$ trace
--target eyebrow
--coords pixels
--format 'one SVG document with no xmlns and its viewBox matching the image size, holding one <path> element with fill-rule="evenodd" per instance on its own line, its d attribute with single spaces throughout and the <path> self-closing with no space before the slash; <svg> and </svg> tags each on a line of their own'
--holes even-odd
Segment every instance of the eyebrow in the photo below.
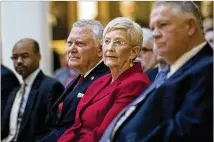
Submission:
<svg viewBox="0 0 214 142">
<path fill-rule="evenodd" d="M 120 39 L 125 40 L 125 39 L 121 37 L 117 37 L 113 39 L 115 40 L 116 40 Z M 107 37 L 106 37 L 103 39 L 108 38 L 106 39 L 111 39 L 113 38 Z"/>
<path fill-rule="evenodd" d="M 13 55 L 18 55 L 27 54 L 31 54 L 27 52 L 22 52 L 24 53 L 16 54 L 18 53 L 13 53 Z"/>
<path fill-rule="evenodd" d="M 145 47 L 140 48 L 143 50 L 149 50 L 153 51 L 153 49 Z"/>
</svg>

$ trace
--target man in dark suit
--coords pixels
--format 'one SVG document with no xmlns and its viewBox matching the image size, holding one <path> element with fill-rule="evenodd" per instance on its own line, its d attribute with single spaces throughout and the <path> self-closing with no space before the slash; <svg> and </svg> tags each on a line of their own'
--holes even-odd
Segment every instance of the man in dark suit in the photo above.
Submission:
<svg viewBox="0 0 214 142">
<path fill-rule="evenodd" d="M 72 29 L 69 36 L 67 40 L 67 46 L 68 66 L 77 71 L 80 75 L 69 84 L 66 88 L 64 92 L 54 105 L 52 107 L 54 112 L 58 113 L 59 119 L 55 128 L 51 133 L 39 141 L 51 141 L 49 142 L 57 141 L 62 134 L 63 134 L 65 130 L 72 126 L 74 123 L 76 111 L 77 106 L 80 100 L 87 89 L 96 79 L 105 74 L 109 73 L 109 69 L 104 64 L 102 60 L 102 39 L 103 27 L 99 21 L 93 20 L 80 20 L 73 24 Z"/>
<path fill-rule="evenodd" d="M 212 141 L 213 137 L 213 55 L 213 51 L 207 42 L 205 42 L 201 23 L 200 11 L 194 2 L 188 1 L 172 1 L 165 2 L 161 1 L 154 4 L 150 19 L 150 25 L 153 32 L 154 41 L 157 46 L 158 54 L 163 57 L 170 66 L 170 71 L 167 75 L 167 80 L 161 84 L 160 84 L 159 80 L 155 81 L 143 94 L 127 107 L 119 113 L 106 130 L 100 141 L 103 142 L 109 141 L 128 142 L 157 142 L 181 142 Z"/>
<path fill-rule="evenodd" d="M 21 87 L 16 89 L 9 95 L 8 99 L 1 121 L 1 138 L 3 142 L 9 142 L 13 141 L 22 142 L 28 142 L 35 141 L 36 137 L 48 132 L 48 127 L 54 123 L 52 119 L 51 107 L 56 100 L 59 96 L 64 90 L 63 85 L 54 79 L 44 75 L 39 67 L 41 55 L 40 56 L 39 45 L 35 40 L 29 38 L 25 38 L 18 41 L 13 48 L 12 54 L 12 58 L 15 70 L 22 76 L 23 82 Z"/>
<path fill-rule="evenodd" d="M 19 82 L 16 76 L 10 69 L 5 66 L 1 64 L 1 114 L 3 114 L 3 111 L 4 109 L 9 95 L 15 88 L 20 86 Z"/>
</svg>

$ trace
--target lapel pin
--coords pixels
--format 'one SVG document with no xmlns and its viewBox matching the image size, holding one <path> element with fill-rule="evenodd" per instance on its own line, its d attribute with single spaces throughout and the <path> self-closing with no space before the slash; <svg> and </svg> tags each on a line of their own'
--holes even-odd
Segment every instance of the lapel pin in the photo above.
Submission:
<svg viewBox="0 0 214 142">
<path fill-rule="evenodd" d="M 94 78 L 94 76 L 92 76 L 91 79 L 92 81 Z"/>
</svg>

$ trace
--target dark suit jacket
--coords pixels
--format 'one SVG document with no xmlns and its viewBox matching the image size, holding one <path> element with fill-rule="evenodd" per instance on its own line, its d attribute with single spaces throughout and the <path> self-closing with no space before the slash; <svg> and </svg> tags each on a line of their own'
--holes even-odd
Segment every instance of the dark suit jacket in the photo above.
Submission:
<svg viewBox="0 0 214 142">
<path fill-rule="evenodd" d="M 158 74 L 158 67 L 155 68 L 150 70 L 145 73 L 148 75 L 148 76 L 151 82 L 154 82 L 155 79 L 157 74 Z"/>
<path fill-rule="evenodd" d="M 23 116 L 18 137 L 18 142 L 31 142 L 35 140 L 35 137 L 45 133 L 49 130 L 47 128 L 53 123 L 51 117 L 51 106 L 53 103 L 64 90 L 64 89 L 63 85 L 54 79 L 51 78 L 46 76 L 40 71 L 33 83 L 28 99 Z M 1 126 L 2 130 L 1 135 L 1 139 L 3 139 L 8 136 L 9 130 L 9 126 L 10 114 L 11 110 L 16 94 L 19 89 L 20 88 L 17 88 L 10 94 L 3 116 L 1 120 Z"/>
<path fill-rule="evenodd" d="M 140 64 L 135 64 L 134 66 L 125 71 L 111 84 L 112 78 L 111 74 L 106 75 L 102 77 L 97 80 L 89 87 L 84 96 L 81 100 L 78 106 L 75 120 L 75 124 L 70 128 L 60 137 L 59 142 L 71 141 L 80 142 L 94 142 L 98 141 L 109 124 L 120 111 L 132 101 L 139 96 L 142 91 L 143 91 L 149 86 L 150 82 L 146 74 L 143 72 Z"/>
<path fill-rule="evenodd" d="M 113 138 L 114 141 L 125 142 L 188 142 L 207 141 L 212 141 L 213 137 L 213 51 L 209 45 L 207 44 L 200 52 L 188 61 L 163 84 L 157 90 L 152 85 L 137 99 L 129 106 L 137 104 L 137 107 L 119 128 Z M 106 142 L 110 135 L 118 119 L 125 109 L 113 120 L 100 141 L 102 142 Z M 139 102 L 136 101 L 141 99 L 144 95 L 146 98 Z"/>
<path fill-rule="evenodd" d="M 76 96 L 79 94 L 77 93 L 85 93 L 85 92 L 90 85 L 98 78 L 108 73 L 109 73 L 109 69 L 107 66 L 106 67 L 102 61 L 98 66 L 94 68 L 78 86 L 74 87 L 77 83 L 80 77 L 80 75 L 69 84 L 66 88 L 64 92 L 52 107 L 53 112 L 57 113 L 58 106 L 63 100 L 63 106 L 61 114 L 57 123 L 56 129 L 54 130 L 48 135 L 39 141 L 40 142 L 45 141 L 45 142 L 49 141 L 50 142 L 57 141 L 57 140 L 64 132 L 64 131 L 72 125 L 74 124 L 75 117 L 76 111 L 77 106 L 81 98 Z"/>
<path fill-rule="evenodd" d="M 20 86 L 19 82 L 15 74 L 9 69 L 3 65 L 1 65 L 1 114 L 3 114 L 3 111 L 4 109 L 9 95 L 15 88 Z"/>
</svg>

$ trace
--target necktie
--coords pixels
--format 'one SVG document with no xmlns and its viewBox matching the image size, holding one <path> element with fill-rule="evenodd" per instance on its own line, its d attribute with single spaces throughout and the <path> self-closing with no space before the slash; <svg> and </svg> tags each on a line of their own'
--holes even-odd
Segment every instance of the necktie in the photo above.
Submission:
<svg viewBox="0 0 214 142">
<path fill-rule="evenodd" d="M 81 76 L 76 84 L 73 89 L 74 89 L 85 79 L 83 78 L 85 77 Z M 58 112 L 61 112 L 63 107 L 63 102 L 61 102 L 58 106 Z"/>
<path fill-rule="evenodd" d="M 27 85 L 26 82 L 24 82 L 21 87 L 20 94 L 22 98 L 20 103 L 18 115 L 17 122 L 16 133 L 13 141 L 16 141 L 18 137 L 19 130 L 21 125 L 22 119 L 22 117 L 24 113 L 24 106 L 23 108 L 24 98 L 25 90 Z"/>
<path fill-rule="evenodd" d="M 85 79 L 83 78 L 85 77 L 81 76 L 78 81 L 74 88 L 74 89 Z"/>
<path fill-rule="evenodd" d="M 67 87 L 72 80 L 76 77 L 76 74 L 70 74 L 70 75 L 67 79 L 64 84 L 65 87 Z M 81 77 L 82 77 L 82 76 L 81 75 Z"/>
<path fill-rule="evenodd" d="M 160 70 L 155 79 L 154 84 L 156 84 L 156 88 L 157 88 L 161 85 L 162 85 L 165 80 L 166 80 L 167 76 L 167 74 L 168 74 L 170 70 L 169 66 L 166 67 Z"/>
<path fill-rule="evenodd" d="M 135 111 L 139 103 L 143 101 L 141 100 L 144 100 L 145 96 L 143 96 L 145 95 L 141 96 L 135 101 L 126 108 L 125 112 L 121 116 L 116 123 L 116 124 L 113 129 L 111 135 L 110 133 L 110 138 L 112 141 L 115 134 L 118 129 L 122 124 L 125 120 L 126 121 L 129 116 Z M 150 87 L 152 88 L 156 87 L 157 88 L 166 80 L 167 76 L 167 75 L 170 70 L 169 66 L 165 67 L 164 69 L 160 70 L 160 71 L 157 75 L 154 82 L 153 83 Z"/>
</svg>

